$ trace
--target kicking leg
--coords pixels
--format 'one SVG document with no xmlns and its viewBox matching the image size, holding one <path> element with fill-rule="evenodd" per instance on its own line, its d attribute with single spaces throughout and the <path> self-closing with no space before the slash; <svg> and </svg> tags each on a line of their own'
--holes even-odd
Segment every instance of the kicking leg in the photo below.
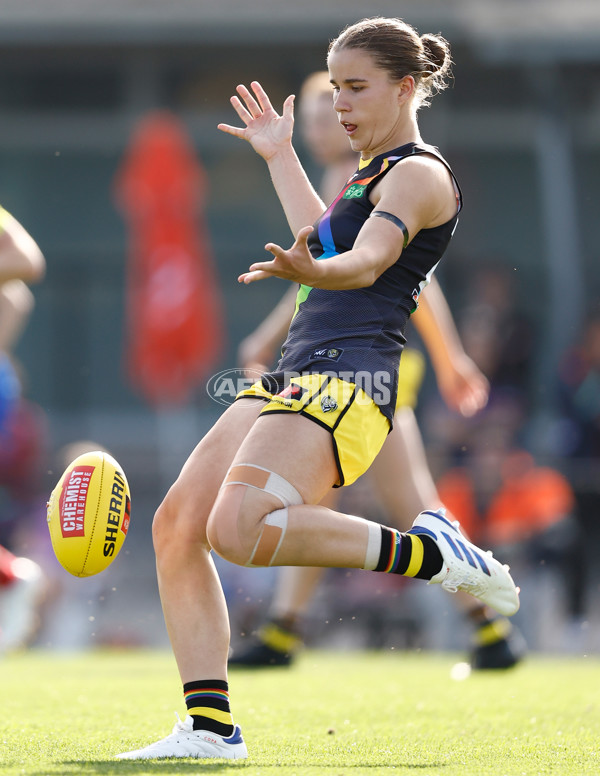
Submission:
<svg viewBox="0 0 600 776">
<path fill-rule="evenodd" d="M 436 513 L 424 513 L 418 516 L 411 530 L 404 534 L 363 519 L 330 510 L 317 503 L 338 478 L 332 443 L 323 436 L 330 433 L 319 425 L 301 416 L 284 413 L 260 418 L 242 444 L 209 518 L 208 537 L 217 552 L 230 561 L 243 565 L 289 565 L 364 568 L 428 579 L 454 592 L 462 588 L 508 615 L 518 610 L 518 595 L 507 569 L 470 543 L 451 522 Z"/>
</svg>

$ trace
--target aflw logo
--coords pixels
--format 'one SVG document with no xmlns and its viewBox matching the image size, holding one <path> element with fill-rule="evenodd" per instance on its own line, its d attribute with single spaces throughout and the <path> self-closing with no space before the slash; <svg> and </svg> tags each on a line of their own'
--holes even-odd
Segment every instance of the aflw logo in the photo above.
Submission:
<svg viewBox="0 0 600 776">
<path fill-rule="evenodd" d="M 90 483 L 95 467 L 91 466 L 79 466 L 70 471 L 62 489 L 59 504 L 60 523 L 63 538 L 85 536 L 85 507 Z"/>
</svg>

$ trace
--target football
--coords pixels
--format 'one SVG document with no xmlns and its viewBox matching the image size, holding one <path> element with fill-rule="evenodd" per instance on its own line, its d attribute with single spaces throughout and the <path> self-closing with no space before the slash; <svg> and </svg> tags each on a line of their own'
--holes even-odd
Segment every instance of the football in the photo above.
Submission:
<svg viewBox="0 0 600 776">
<path fill-rule="evenodd" d="M 128 532 L 130 521 L 131 503 L 129 486 L 123 470 L 116 460 L 106 452 L 94 451 L 80 455 L 69 464 L 51 494 L 47 507 L 47 520 L 54 553 L 65 570 L 77 577 L 88 577 L 99 573 L 106 569 L 118 555 Z"/>
</svg>

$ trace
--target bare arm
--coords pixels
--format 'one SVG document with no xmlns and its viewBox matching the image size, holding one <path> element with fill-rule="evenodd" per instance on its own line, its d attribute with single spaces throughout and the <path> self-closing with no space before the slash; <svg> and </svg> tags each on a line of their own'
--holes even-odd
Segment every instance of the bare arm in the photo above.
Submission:
<svg viewBox="0 0 600 776">
<path fill-rule="evenodd" d="M 4 209 L 0 208 L 0 285 L 10 280 L 19 279 L 27 283 L 39 282 L 43 277 L 45 272 L 45 260 L 37 244 L 20 223 Z"/>
<path fill-rule="evenodd" d="M 488 380 L 464 350 L 448 304 L 439 284 L 434 278 L 421 295 L 418 309 L 412 317 L 426 346 L 434 368 L 440 392 L 449 407 L 468 417 L 473 415 L 486 405 L 489 392 Z"/>
<path fill-rule="evenodd" d="M 0 351 L 10 351 L 18 340 L 29 318 L 34 306 L 34 297 L 26 284 L 19 280 L 11 280 L 0 286 Z"/>
<path fill-rule="evenodd" d="M 267 163 L 273 184 L 283 208 L 294 237 L 296 237 L 302 228 L 315 222 L 325 210 L 325 206 L 307 177 L 292 144 L 294 118 L 293 114 L 294 96 L 290 95 L 284 102 L 282 115 L 277 114 L 272 106 L 268 96 L 257 81 L 251 83 L 253 95 L 244 84 L 237 87 L 238 96 L 234 95 L 231 99 L 232 106 L 246 127 L 241 128 L 222 123 L 218 125 L 218 129 L 250 143 L 254 149 Z"/>
<path fill-rule="evenodd" d="M 272 261 L 256 262 L 237 279 L 241 282 L 249 283 L 268 277 L 275 276 L 312 287 L 333 290 L 364 288 L 372 285 L 385 270 L 398 260 L 403 250 L 404 234 L 396 225 L 382 218 L 367 218 L 360 231 L 351 250 L 330 258 L 315 260 L 308 251 L 307 240 L 313 228 L 307 227 L 300 230 L 293 246 L 288 250 L 269 242 L 265 247 L 275 257 Z M 377 208 L 390 212 L 402 220 L 412 236 L 422 229 L 444 223 L 456 212 L 456 199 L 447 172 L 440 163 L 431 159 L 412 158 L 398 165 L 377 186 L 372 199 Z"/>
</svg>

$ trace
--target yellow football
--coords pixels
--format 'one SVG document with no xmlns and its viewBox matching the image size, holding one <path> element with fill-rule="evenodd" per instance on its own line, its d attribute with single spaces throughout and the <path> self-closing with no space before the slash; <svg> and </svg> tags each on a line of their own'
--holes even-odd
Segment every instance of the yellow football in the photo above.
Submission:
<svg viewBox="0 0 600 776">
<path fill-rule="evenodd" d="M 47 520 L 54 552 L 61 565 L 71 574 L 78 577 L 88 577 L 99 573 L 108 567 L 118 554 L 127 534 L 130 522 L 131 502 L 129 486 L 123 470 L 114 458 L 105 452 L 93 451 L 79 456 L 68 466 L 51 494 L 47 507 Z"/>
</svg>

